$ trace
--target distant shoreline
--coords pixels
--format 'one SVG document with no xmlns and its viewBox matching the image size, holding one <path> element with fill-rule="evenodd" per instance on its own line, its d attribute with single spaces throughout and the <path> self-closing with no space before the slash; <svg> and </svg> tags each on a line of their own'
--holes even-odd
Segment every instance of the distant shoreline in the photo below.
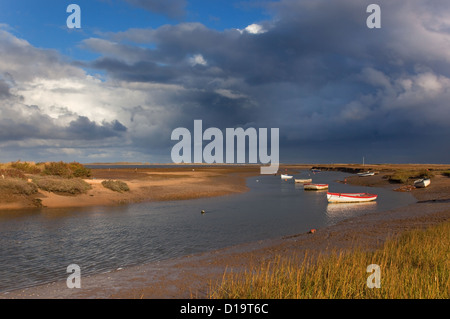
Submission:
<svg viewBox="0 0 450 319">
<path fill-rule="evenodd" d="M 99 163 L 86 165 L 92 165 L 92 177 L 83 180 L 92 187 L 86 193 L 69 196 L 41 190 L 37 193 L 29 196 L 23 195 L 7 194 L 7 196 L 0 196 L 0 210 L 17 210 L 43 208 L 66 208 L 119 205 L 150 201 L 158 201 L 179 200 L 219 196 L 244 192 L 248 190 L 246 186 L 246 178 L 250 176 L 256 176 L 260 174 L 260 165 L 246 164 L 151 164 L 147 167 L 142 163 L 121 162 L 104 164 Z M 308 170 L 314 168 L 322 170 L 334 170 L 352 173 L 367 170 L 377 171 L 377 175 L 371 179 L 352 177 L 346 182 L 358 185 L 370 181 L 367 186 L 381 186 L 391 184 L 384 177 L 394 173 L 398 170 L 429 170 L 437 172 L 450 169 L 450 164 L 330 164 L 326 165 L 318 164 L 282 164 L 278 173 L 295 174 L 301 170 Z M 130 191 L 124 192 L 115 192 L 102 186 L 101 182 L 105 180 L 121 180 L 129 186 Z M 1 192 L 8 192 L 4 188 Z"/>
</svg>

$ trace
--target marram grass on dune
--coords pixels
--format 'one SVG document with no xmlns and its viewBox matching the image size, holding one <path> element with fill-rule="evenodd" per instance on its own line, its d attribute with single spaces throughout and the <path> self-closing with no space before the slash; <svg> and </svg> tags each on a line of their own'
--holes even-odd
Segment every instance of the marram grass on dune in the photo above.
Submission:
<svg viewBox="0 0 450 319">
<path fill-rule="evenodd" d="M 332 254 L 315 257 L 307 253 L 301 259 L 278 257 L 273 260 L 250 268 L 243 273 L 225 273 L 222 282 L 212 288 L 210 294 L 211 298 L 293 299 L 298 298 L 305 299 L 309 298 L 366 299 L 376 298 L 391 299 L 448 299 L 450 286 L 449 273 L 450 221 L 425 230 L 415 230 L 404 233 L 397 238 L 386 241 L 383 246 L 375 251 L 369 252 L 359 249 L 348 252 L 333 252 Z M 380 266 L 381 272 L 381 288 L 368 288 L 367 279 L 370 274 L 365 271 L 369 264 L 376 264 Z"/>
</svg>

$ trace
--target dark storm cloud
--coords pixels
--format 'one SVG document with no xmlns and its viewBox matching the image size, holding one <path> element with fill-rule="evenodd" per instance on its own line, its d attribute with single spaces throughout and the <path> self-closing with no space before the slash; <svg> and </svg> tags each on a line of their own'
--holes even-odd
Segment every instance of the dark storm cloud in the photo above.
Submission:
<svg viewBox="0 0 450 319">
<path fill-rule="evenodd" d="M 168 83 L 174 76 L 173 71 L 171 67 L 160 66 L 151 61 L 140 61 L 130 64 L 116 59 L 104 57 L 95 61 L 90 65 L 94 68 L 107 70 L 112 74 L 119 74 L 118 78 L 122 80 L 134 82 L 159 82 Z"/>
<path fill-rule="evenodd" d="M 279 127 L 283 143 L 287 148 L 310 142 L 311 149 L 316 145 L 340 145 L 343 152 L 363 152 L 373 146 L 382 147 L 382 141 L 399 141 L 403 146 L 408 138 L 412 148 L 415 142 L 430 140 L 429 147 L 438 149 L 445 136 L 450 136 L 450 129 L 447 124 L 450 114 L 448 103 L 450 99 L 450 4 L 446 1 L 377 1 L 382 9 L 382 28 L 374 30 L 366 27 L 366 8 L 372 2 L 351 0 L 333 1 L 316 0 L 294 1 L 286 0 L 268 4 L 274 15 L 271 21 L 260 22 L 266 32 L 255 34 L 242 30 L 215 31 L 199 23 L 186 23 L 162 26 L 156 29 L 134 29 L 104 36 L 116 47 L 113 52 L 98 45 L 99 38 L 85 41 L 85 46 L 105 56 L 93 62 L 93 66 L 106 71 L 110 76 L 121 80 L 177 84 L 187 89 L 175 97 L 167 95 L 160 103 L 177 111 L 173 116 L 171 125 L 186 125 L 196 118 L 206 119 L 212 125 L 224 127 L 252 123 L 261 127 Z M 135 43 L 139 56 L 126 54 L 130 41 Z M 233 93 L 237 98 L 219 92 Z M 151 43 L 152 48 L 140 47 Z"/>
<path fill-rule="evenodd" d="M 186 1 L 184 0 L 163 0 L 165 1 L 157 0 L 125 0 L 129 3 L 133 5 L 155 13 L 166 15 L 171 18 L 179 18 L 183 17 L 185 13 Z"/>
<path fill-rule="evenodd" d="M 84 116 L 80 116 L 75 120 L 70 122 L 68 126 L 64 130 L 67 137 L 72 138 L 87 140 L 104 139 L 110 137 L 118 136 L 122 133 L 127 131 L 127 128 L 117 120 L 109 123 L 104 121 L 101 126 L 95 122 Z"/>
<path fill-rule="evenodd" d="M 11 96 L 10 91 L 10 87 L 7 82 L 0 78 L 0 99 L 2 98 L 9 97 Z"/>
</svg>

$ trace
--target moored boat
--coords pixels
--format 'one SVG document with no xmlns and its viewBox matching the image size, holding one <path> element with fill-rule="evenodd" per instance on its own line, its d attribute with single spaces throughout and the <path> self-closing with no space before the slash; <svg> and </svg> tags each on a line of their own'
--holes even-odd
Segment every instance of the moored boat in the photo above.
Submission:
<svg viewBox="0 0 450 319">
<path fill-rule="evenodd" d="M 295 183 L 308 183 L 312 182 L 312 179 L 295 179 Z"/>
<path fill-rule="evenodd" d="M 291 179 L 294 177 L 292 175 L 282 174 L 281 175 L 281 179 Z"/>
<path fill-rule="evenodd" d="M 368 171 L 366 172 L 357 173 L 357 175 L 361 177 L 368 176 L 372 176 L 376 173 Z"/>
<path fill-rule="evenodd" d="M 378 195 L 374 194 L 364 193 L 333 193 L 327 192 L 327 196 L 328 202 L 337 203 L 350 203 L 365 202 L 372 201 L 377 199 Z"/>
<path fill-rule="evenodd" d="M 417 188 L 424 188 L 430 185 L 431 181 L 429 178 L 424 178 L 426 179 L 421 179 L 417 180 L 414 182 L 414 186 Z"/>
<path fill-rule="evenodd" d="M 328 189 L 329 184 L 321 184 L 305 183 L 304 186 L 304 190 L 323 190 Z"/>
</svg>

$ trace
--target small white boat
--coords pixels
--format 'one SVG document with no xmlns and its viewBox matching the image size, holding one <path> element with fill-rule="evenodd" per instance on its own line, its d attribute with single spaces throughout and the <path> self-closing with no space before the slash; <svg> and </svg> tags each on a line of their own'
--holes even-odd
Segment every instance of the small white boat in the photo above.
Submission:
<svg viewBox="0 0 450 319">
<path fill-rule="evenodd" d="M 365 193 L 333 193 L 327 192 L 327 196 L 328 202 L 335 203 L 350 203 L 365 202 L 372 201 L 377 199 L 378 195 Z"/>
<path fill-rule="evenodd" d="M 304 190 L 323 190 L 328 189 L 329 184 L 321 184 L 305 183 L 304 186 Z"/>
<path fill-rule="evenodd" d="M 421 179 L 417 180 L 414 182 L 414 186 L 417 188 L 424 188 L 430 185 L 431 181 L 429 178 L 425 178 L 427 179 Z"/>
<path fill-rule="evenodd" d="M 294 177 L 292 175 L 282 174 L 281 175 L 281 179 L 291 179 Z"/>
<path fill-rule="evenodd" d="M 312 179 L 295 179 L 295 183 L 308 183 L 312 182 Z"/>
<path fill-rule="evenodd" d="M 368 171 L 366 172 L 357 173 L 357 175 L 361 177 L 368 176 L 372 176 L 376 173 Z"/>
</svg>

